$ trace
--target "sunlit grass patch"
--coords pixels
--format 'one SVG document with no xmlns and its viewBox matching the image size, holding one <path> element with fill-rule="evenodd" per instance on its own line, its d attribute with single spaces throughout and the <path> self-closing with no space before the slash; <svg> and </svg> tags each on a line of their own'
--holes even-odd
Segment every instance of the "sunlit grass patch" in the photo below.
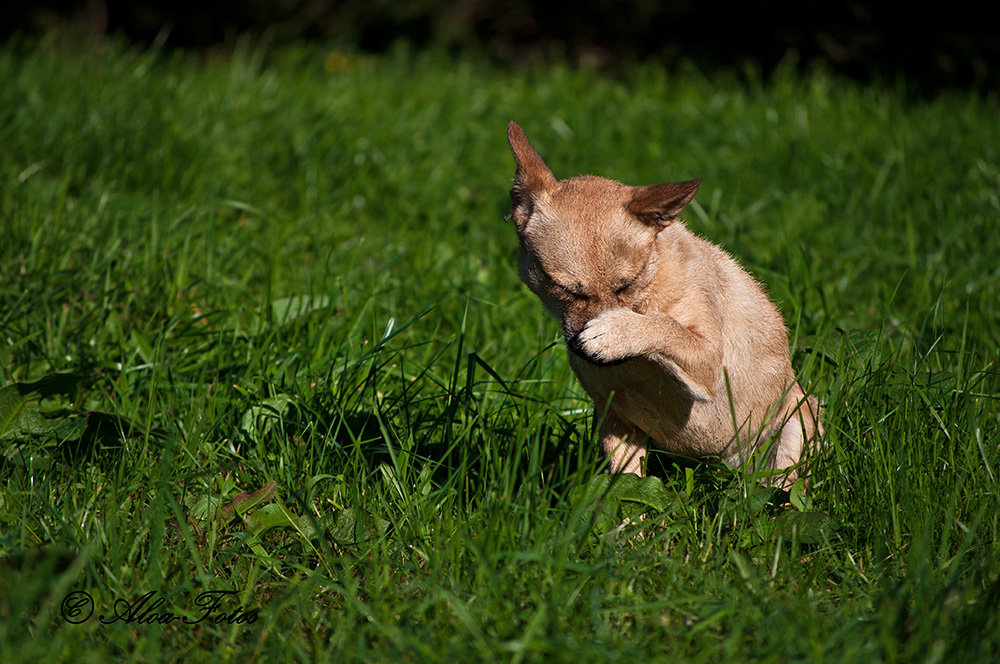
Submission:
<svg viewBox="0 0 1000 664">
<path fill-rule="evenodd" d="M 245 44 L 225 58 L 126 49 L 113 43 L 77 47 L 8 45 L 0 58 L 0 660 L 19 661 L 124 658 L 139 661 L 213 656 L 266 660 L 603 660 L 618 656 L 685 660 L 986 661 L 998 652 L 998 287 L 1000 158 L 996 100 L 955 94 L 920 103 L 825 75 L 782 72 L 769 81 L 639 65 L 618 77 L 560 66 L 507 71 L 478 60 L 407 51 L 364 57 L 305 47 L 268 53 Z M 796 370 L 824 405 L 827 436 L 808 492 L 776 493 L 725 467 L 656 456 L 656 476 L 642 481 L 602 475 L 589 404 L 567 366 L 557 329 L 516 277 L 516 235 L 504 219 L 513 167 L 504 138 L 511 118 L 525 126 L 559 177 L 589 172 L 641 184 L 699 177 L 705 181 L 686 223 L 726 247 L 763 282 L 787 318 Z M 160 611 L 190 619 L 167 622 L 133 620 L 69 622 L 62 601 L 74 590 L 89 593 L 99 614 L 155 591 Z M 207 591 L 231 592 L 206 621 L 198 599 Z"/>
</svg>

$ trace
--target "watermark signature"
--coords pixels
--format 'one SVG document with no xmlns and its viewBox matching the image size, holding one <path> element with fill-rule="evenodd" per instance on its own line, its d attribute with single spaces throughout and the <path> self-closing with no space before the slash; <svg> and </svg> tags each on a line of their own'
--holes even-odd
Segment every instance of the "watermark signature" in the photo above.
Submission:
<svg viewBox="0 0 1000 664">
<path fill-rule="evenodd" d="M 232 598 L 238 591 L 203 591 L 195 600 L 196 616 L 178 615 L 165 606 L 166 599 L 157 596 L 157 591 L 150 591 L 132 600 L 115 599 L 110 613 L 99 613 L 96 618 L 103 624 L 123 623 L 128 624 L 181 624 L 194 625 L 202 623 L 222 625 L 249 624 L 255 623 L 259 617 L 259 609 L 245 609 L 242 605 L 232 606 Z M 81 624 L 90 620 L 95 612 L 95 602 L 89 593 L 79 590 L 68 593 L 63 599 L 60 606 L 61 617 L 68 623 Z"/>
</svg>

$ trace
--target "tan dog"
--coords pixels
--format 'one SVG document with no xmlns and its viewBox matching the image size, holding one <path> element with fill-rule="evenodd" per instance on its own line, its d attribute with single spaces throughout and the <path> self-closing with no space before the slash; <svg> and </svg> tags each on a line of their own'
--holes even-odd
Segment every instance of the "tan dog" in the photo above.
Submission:
<svg viewBox="0 0 1000 664">
<path fill-rule="evenodd" d="M 790 364 L 787 331 L 781 316 L 761 287 L 726 251 L 691 233 L 677 217 L 693 198 L 701 181 L 635 187 L 587 174 L 558 182 L 517 123 L 510 122 L 507 136 L 517 164 L 511 195 L 513 219 L 520 239 L 520 277 L 561 323 L 572 368 L 592 400 L 601 423 L 600 438 L 612 472 L 643 473 L 648 442 L 672 454 L 693 457 L 717 456 L 732 466 L 743 465 L 754 451 L 769 449 L 763 468 L 785 470 L 799 462 L 821 433 L 817 400 L 802 393 Z M 801 472 L 795 467 L 771 481 L 788 487 Z"/>
</svg>

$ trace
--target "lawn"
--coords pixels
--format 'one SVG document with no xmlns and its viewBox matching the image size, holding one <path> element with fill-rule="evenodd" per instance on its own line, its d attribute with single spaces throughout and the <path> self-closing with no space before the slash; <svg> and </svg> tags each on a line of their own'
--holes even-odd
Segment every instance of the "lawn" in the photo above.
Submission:
<svg viewBox="0 0 1000 664">
<path fill-rule="evenodd" d="M 510 70 L 475 57 L 398 49 L 373 57 L 303 46 L 265 49 L 241 40 L 231 51 L 184 53 L 54 39 L 0 45 L 0 657 L 1 661 L 408 661 L 973 662 L 1000 658 L 1000 380 L 1000 102 L 961 92 L 915 99 L 901 80 L 878 88 L 787 66 L 771 77 L 642 64 L 607 72 L 555 64 Z M 517 278 L 515 229 L 506 220 L 513 167 L 505 125 L 520 122 L 558 178 L 589 172 L 636 184 L 703 178 L 685 223 L 725 247 L 763 283 L 784 314 L 800 381 L 825 404 L 826 437 L 808 492 L 775 493 L 737 470 L 654 455 L 654 478 L 602 475 L 591 406 L 569 370 L 558 328 Z"/>
</svg>

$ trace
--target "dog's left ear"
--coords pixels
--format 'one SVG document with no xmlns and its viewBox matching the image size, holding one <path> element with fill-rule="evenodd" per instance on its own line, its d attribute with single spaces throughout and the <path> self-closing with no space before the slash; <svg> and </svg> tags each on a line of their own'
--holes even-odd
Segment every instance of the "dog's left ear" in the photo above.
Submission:
<svg viewBox="0 0 1000 664">
<path fill-rule="evenodd" d="M 514 220 L 520 229 L 530 216 L 534 198 L 554 188 L 556 184 L 556 179 L 541 157 L 528 140 L 524 131 L 517 123 L 512 121 L 508 127 L 508 140 L 517 165 L 511 192 L 512 212 Z"/>
<path fill-rule="evenodd" d="M 643 222 L 661 229 L 676 221 L 682 211 L 693 199 L 701 182 L 700 178 L 686 182 L 636 187 L 632 198 L 625 206 L 627 210 Z"/>
</svg>

